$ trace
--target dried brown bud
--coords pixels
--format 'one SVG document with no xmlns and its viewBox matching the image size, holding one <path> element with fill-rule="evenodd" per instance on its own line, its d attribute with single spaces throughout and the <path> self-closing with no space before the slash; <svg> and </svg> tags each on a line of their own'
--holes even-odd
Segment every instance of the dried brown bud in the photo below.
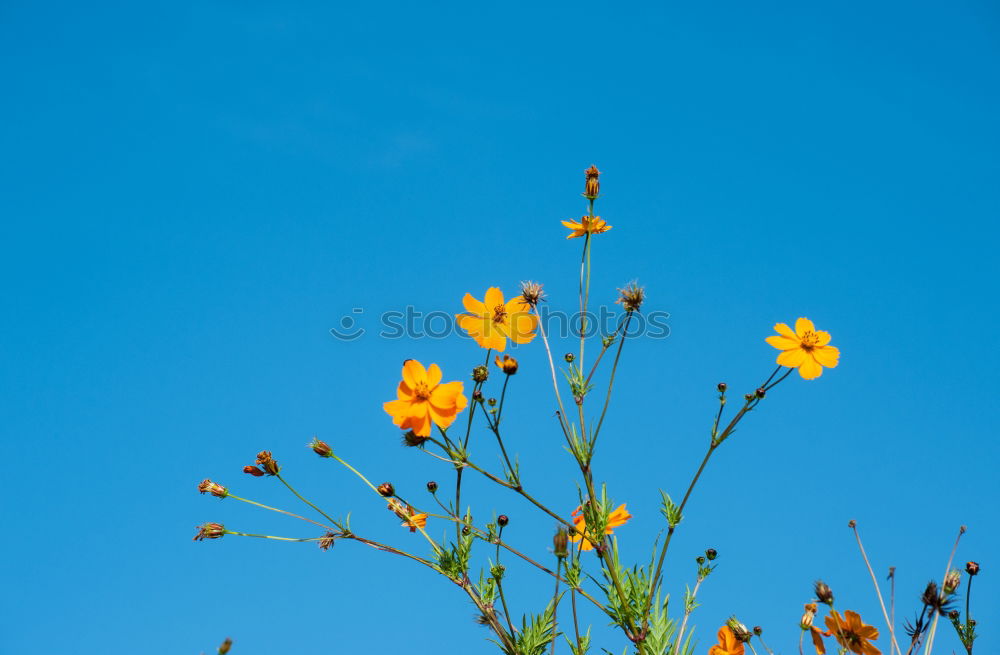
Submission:
<svg viewBox="0 0 1000 655">
<path fill-rule="evenodd" d="M 223 525 L 218 523 L 206 523 L 196 527 L 198 527 L 198 534 L 192 539 L 198 541 L 206 539 L 214 539 L 221 538 L 225 533 L 225 529 Z"/>
<path fill-rule="evenodd" d="M 621 304 L 627 312 L 631 312 L 639 310 L 644 300 L 644 289 L 635 282 L 631 282 L 623 288 L 618 289 L 619 293 L 619 297 L 615 304 Z"/>
<path fill-rule="evenodd" d="M 333 457 L 333 452 L 329 445 L 325 442 L 315 437 L 309 445 L 318 456 L 325 457 Z"/>
<path fill-rule="evenodd" d="M 762 633 L 762 627 L 760 626 L 755 626 L 753 629 L 754 636 L 755 635 L 759 637 Z"/>
<path fill-rule="evenodd" d="M 218 648 L 218 655 L 227 655 L 229 652 L 233 643 L 232 639 L 227 637 L 223 642 Z"/>
<path fill-rule="evenodd" d="M 704 556 L 697 556 L 696 559 L 696 563 L 700 566 L 704 564 L 706 560 Z"/>
<path fill-rule="evenodd" d="M 852 529 L 854 529 L 856 526 L 856 521 L 853 519 L 851 519 L 848 523 L 848 527 Z"/>
<path fill-rule="evenodd" d="M 320 549 L 325 551 L 332 547 L 337 536 L 335 532 L 328 532 L 319 540 L 318 545 Z"/>
<path fill-rule="evenodd" d="M 710 561 L 715 560 L 718 554 L 714 548 L 710 548 L 705 551 L 706 558 Z"/>
<path fill-rule="evenodd" d="M 749 402 L 755 398 L 755 394 L 748 393 L 744 395 L 745 401 Z"/>
<path fill-rule="evenodd" d="M 921 597 L 922 604 L 936 608 L 939 602 L 938 589 L 936 582 L 930 581 L 927 585 Z"/>
<path fill-rule="evenodd" d="M 472 378 L 474 382 L 480 383 L 485 382 L 488 378 L 489 374 L 489 370 L 487 366 L 483 365 L 475 366 L 472 372 Z"/>
<path fill-rule="evenodd" d="M 554 553 L 557 558 L 565 558 L 568 554 L 568 535 L 565 530 L 559 529 L 553 537 L 553 543 Z"/>
<path fill-rule="evenodd" d="M 960 615 L 958 611 L 956 610 L 951 610 L 948 614 L 948 618 L 953 621 L 957 621 Z"/>
<path fill-rule="evenodd" d="M 492 397 L 487 400 L 487 402 L 490 407 L 495 407 L 497 404 L 497 399 L 493 397 Z"/>
<path fill-rule="evenodd" d="M 422 447 L 430 437 L 428 436 L 418 436 L 413 430 L 409 430 L 403 434 L 403 445 L 407 447 Z"/>
<path fill-rule="evenodd" d="M 427 490 L 431 493 L 436 493 L 436 492 L 438 488 L 438 484 L 434 481 L 429 481 L 426 485 Z"/>
<path fill-rule="evenodd" d="M 273 476 L 278 474 L 280 472 L 280 468 L 277 462 L 273 458 L 271 452 L 265 450 L 258 453 L 256 461 L 257 465 L 266 473 Z"/>
<path fill-rule="evenodd" d="M 482 402 L 484 398 L 483 393 L 479 390 L 475 390 L 472 395 L 472 399 L 477 402 Z"/>
<path fill-rule="evenodd" d="M 505 527 L 509 522 L 509 516 L 502 514 L 497 517 L 497 524 L 501 527 Z"/>
<path fill-rule="evenodd" d="M 943 590 L 945 594 L 950 595 L 954 593 L 959 587 L 961 579 L 959 571 L 955 570 L 951 570 L 944 578 L 943 583 Z"/>
<path fill-rule="evenodd" d="M 973 561 L 969 561 L 966 565 L 965 569 L 967 573 L 971 576 L 975 576 L 979 573 L 980 567 L 978 563 Z"/>
<path fill-rule="evenodd" d="M 507 376 L 516 374 L 518 370 L 518 360 L 504 353 L 502 360 L 498 354 L 495 359 L 496 364 Z"/>
<path fill-rule="evenodd" d="M 765 398 L 766 393 L 766 391 L 763 387 L 756 389 L 755 394 L 756 398 L 761 399 Z"/>
<path fill-rule="evenodd" d="M 722 382 L 718 383 L 717 388 L 720 393 L 725 393 L 727 389 L 727 385 L 725 382 Z"/>
<path fill-rule="evenodd" d="M 381 484 L 377 487 L 378 493 L 385 497 L 391 497 L 395 495 L 394 487 L 391 483 L 387 482 Z"/>
<path fill-rule="evenodd" d="M 244 473 L 252 475 L 256 477 L 260 477 L 265 475 L 264 471 L 263 471 L 256 467 L 251 465 L 248 465 L 243 468 Z"/>
<path fill-rule="evenodd" d="M 830 587 L 821 580 L 817 580 L 814 585 L 814 593 L 819 601 L 828 605 L 832 606 L 834 601 L 833 593 Z"/>
<path fill-rule="evenodd" d="M 817 604 L 813 603 L 809 603 L 804 606 L 804 613 L 800 621 L 800 627 L 804 630 L 808 630 L 813 624 L 818 608 Z"/>
<path fill-rule="evenodd" d="M 532 307 L 537 307 L 537 304 L 544 299 L 544 294 L 542 290 L 543 285 L 529 281 L 521 282 L 521 296 L 524 302 Z"/>
<path fill-rule="evenodd" d="M 599 196 L 600 188 L 599 180 L 600 172 L 593 164 L 585 172 L 586 179 L 584 196 L 589 199 L 593 200 Z"/>
<path fill-rule="evenodd" d="M 748 629 L 734 617 L 727 620 L 727 625 L 733 633 L 737 640 L 744 643 L 749 641 L 752 635 Z"/>
<path fill-rule="evenodd" d="M 575 355 L 572 353 L 566 353 L 564 356 L 564 360 L 568 363 L 573 363 L 575 359 Z"/>
<path fill-rule="evenodd" d="M 209 479 L 204 479 L 198 486 L 198 491 L 203 494 L 206 493 L 210 493 L 214 496 L 221 498 L 225 498 L 228 494 L 227 488 L 214 482 Z"/>
<path fill-rule="evenodd" d="M 464 525 L 462 529 L 462 533 L 465 537 L 472 533 L 471 532 L 471 527 L 467 525 Z"/>
</svg>

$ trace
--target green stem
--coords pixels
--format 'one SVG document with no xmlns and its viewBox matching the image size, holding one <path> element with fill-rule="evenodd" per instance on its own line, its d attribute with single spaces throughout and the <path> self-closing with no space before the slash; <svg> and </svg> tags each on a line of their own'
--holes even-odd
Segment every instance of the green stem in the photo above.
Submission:
<svg viewBox="0 0 1000 655">
<path fill-rule="evenodd" d="M 276 476 L 290 491 L 303 502 L 318 512 L 334 525 L 338 522 L 314 504 L 305 498 L 300 494 L 278 473 Z"/>
</svg>

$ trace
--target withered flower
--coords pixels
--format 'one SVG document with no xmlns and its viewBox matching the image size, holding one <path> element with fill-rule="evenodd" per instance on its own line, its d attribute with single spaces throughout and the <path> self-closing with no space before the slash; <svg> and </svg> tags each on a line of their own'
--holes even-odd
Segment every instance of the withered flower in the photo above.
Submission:
<svg viewBox="0 0 1000 655">
<path fill-rule="evenodd" d="M 830 587 L 821 580 L 817 580 L 814 584 L 814 593 L 819 601 L 828 605 L 832 606 L 834 601 L 833 593 Z"/>
<path fill-rule="evenodd" d="M 502 360 L 499 355 L 496 355 L 494 363 L 508 376 L 516 374 L 518 370 L 518 360 L 504 353 Z"/>
<path fill-rule="evenodd" d="M 206 539 L 215 539 L 223 537 L 226 531 L 223 525 L 218 523 L 206 523 L 196 527 L 198 527 L 198 532 L 192 540 L 200 541 Z"/>
<path fill-rule="evenodd" d="M 391 483 L 387 482 L 378 485 L 377 489 L 380 494 L 385 497 L 390 497 L 395 495 L 394 487 Z"/>
<path fill-rule="evenodd" d="M 333 546 L 335 539 L 339 536 L 333 532 L 326 532 L 323 537 L 319 539 L 318 545 L 320 549 L 326 551 Z"/>
<path fill-rule="evenodd" d="M 309 445 L 316 454 L 322 457 L 332 457 L 333 453 L 331 447 L 325 442 L 314 437 L 312 441 Z"/>
<path fill-rule="evenodd" d="M 257 454 L 256 464 L 267 474 L 273 476 L 277 475 L 280 471 L 280 467 L 277 462 L 273 458 L 271 452 L 265 450 Z"/>
<path fill-rule="evenodd" d="M 419 436 L 412 430 L 408 430 L 403 435 L 402 440 L 405 447 L 423 447 L 425 443 L 431 437 L 427 436 Z"/>
<path fill-rule="evenodd" d="M 530 281 L 522 281 L 520 287 L 522 300 L 533 308 L 537 307 L 538 303 L 544 300 L 544 294 L 542 290 L 543 285 Z"/>
<path fill-rule="evenodd" d="M 225 498 L 228 494 L 227 488 L 214 482 L 209 479 L 204 479 L 198 486 L 199 493 L 209 493 L 219 498 Z"/>
<path fill-rule="evenodd" d="M 600 171 L 592 164 L 585 172 L 586 179 L 584 196 L 591 200 L 595 199 L 599 196 L 600 188 L 600 183 L 599 181 Z"/>
<path fill-rule="evenodd" d="M 565 529 L 560 528 L 553 537 L 553 545 L 554 553 L 557 558 L 565 558 L 568 554 L 568 535 Z"/>
<path fill-rule="evenodd" d="M 248 465 L 243 468 L 243 472 L 251 475 L 255 477 L 260 477 L 265 475 L 264 471 L 252 465 Z"/>
<path fill-rule="evenodd" d="M 627 312 L 631 312 L 639 310 L 644 300 L 644 289 L 635 282 L 631 282 L 623 288 L 618 289 L 619 293 L 619 297 L 615 304 L 621 304 Z"/>
<path fill-rule="evenodd" d="M 945 577 L 943 581 L 943 589 L 946 594 L 951 595 L 958 589 L 961 580 L 959 571 L 955 570 L 951 570 Z"/>
<path fill-rule="evenodd" d="M 980 567 L 978 563 L 974 561 L 969 561 L 966 565 L 965 569 L 967 573 L 971 576 L 975 576 L 979 573 Z"/>
<path fill-rule="evenodd" d="M 730 617 L 727 621 L 727 625 L 730 629 L 738 641 L 744 643 L 750 641 L 752 634 L 746 627 L 746 626 L 737 620 L 736 617 Z"/>
</svg>

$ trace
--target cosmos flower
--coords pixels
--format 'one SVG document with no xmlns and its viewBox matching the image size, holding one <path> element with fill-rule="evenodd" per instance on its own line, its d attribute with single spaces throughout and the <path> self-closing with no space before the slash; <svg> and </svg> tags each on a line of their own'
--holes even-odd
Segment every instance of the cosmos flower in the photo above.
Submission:
<svg viewBox="0 0 1000 655">
<path fill-rule="evenodd" d="M 458 323 L 482 348 L 491 348 L 501 353 L 505 348 L 508 336 L 515 344 L 529 343 L 535 336 L 538 318 L 531 313 L 529 304 L 525 302 L 522 296 L 518 296 L 505 303 L 503 293 L 497 287 L 491 287 L 485 293 L 483 303 L 468 293 L 463 298 L 464 307 L 468 313 L 455 315 Z"/>
<path fill-rule="evenodd" d="M 823 367 L 834 368 L 838 365 L 839 349 L 829 345 L 832 336 L 827 332 L 815 330 L 814 324 L 808 318 L 797 318 L 794 332 L 787 324 L 779 323 L 773 327 L 780 334 L 766 338 L 767 343 L 782 351 L 776 359 L 778 365 L 797 369 L 803 379 L 815 379 L 822 374 Z"/>
<path fill-rule="evenodd" d="M 383 406 L 385 411 L 393 417 L 394 424 L 405 430 L 412 430 L 417 437 L 430 437 L 432 421 L 442 429 L 447 428 L 454 420 L 458 412 L 462 411 L 467 405 L 467 398 L 462 394 L 463 383 L 458 381 L 441 384 L 442 372 L 436 364 L 432 364 L 427 369 L 417 360 L 411 359 L 405 361 L 402 371 L 402 380 L 397 387 L 397 400 L 385 402 Z"/>
</svg>

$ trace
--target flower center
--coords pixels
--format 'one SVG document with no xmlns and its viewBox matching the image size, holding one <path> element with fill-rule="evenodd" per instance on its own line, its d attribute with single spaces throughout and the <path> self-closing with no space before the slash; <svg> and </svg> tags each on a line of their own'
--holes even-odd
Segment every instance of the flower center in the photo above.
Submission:
<svg viewBox="0 0 1000 655">
<path fill-rule="evenodd" d="M 807 351 L 810 351 L 817 346 L 819 339 L 818 335 L 814 331 L 808 330 L 800 337 L 801 344 L 801 348 Z"/>
<path fill-rule="evenodd" d="M 500 304 L 494 307 L 493 312 L 493 322 L 498 323 L 504 323 L 506 320 L 507 314 L 505 306 L 506 305 Z"/>
<path fill-rule="evenodd" d="M 414 391 L 415 396 L 420 400 L 425 400 L 429 399 L 431 391 L 429 388 L 427 382 L 421 381 L 416 383 Z"/>
</svg>

